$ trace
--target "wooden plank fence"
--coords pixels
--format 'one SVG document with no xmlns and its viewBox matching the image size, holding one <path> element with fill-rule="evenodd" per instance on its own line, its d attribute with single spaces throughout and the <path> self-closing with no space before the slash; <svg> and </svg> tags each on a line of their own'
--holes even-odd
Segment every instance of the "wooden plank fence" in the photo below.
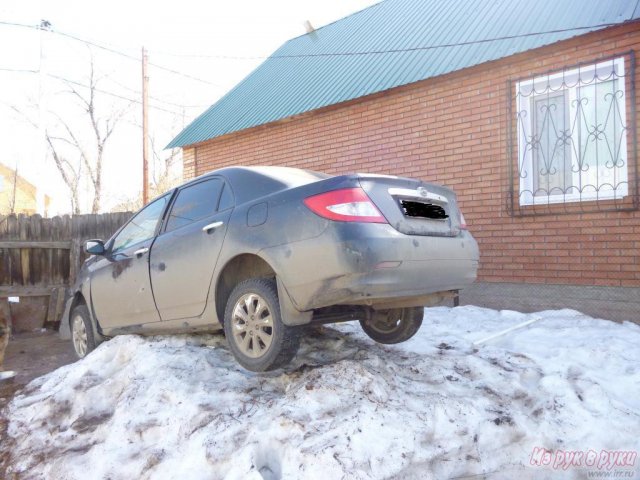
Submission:
<svg viewBox="0 0 640 480">
<path fill-rule="evenodd" d="M 28 216 L 20 215 L 0 216 L 0 302 L 4 304 L 6 298 L 16 296 L 21 297 L 21 305 L 15 308 L 31 318 L 25 318 L 21 329 L 19 314 L 14 313 L 14 326 L 17 330 L 35 328 L 49 324 L 56 324 L 60 319 L 69 288 L 73 283 L 79 269 L 86 258 L 83 248 L 85 240 L 93 238 L 107 239 L 133 215 L 128 212 L 91 215 L 84 215 L 43 218 L 38 215 Z"/>
</svg>

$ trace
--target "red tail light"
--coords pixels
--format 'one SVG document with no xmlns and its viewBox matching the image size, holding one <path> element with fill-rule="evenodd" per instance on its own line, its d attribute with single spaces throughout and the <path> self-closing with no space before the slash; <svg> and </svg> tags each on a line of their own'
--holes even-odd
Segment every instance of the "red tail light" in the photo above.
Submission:
<svg viewBox="0 0 640 480">
<path fill-rule="evenodd" d="M 459 214 L 460 218 L 460 228 L 466 230 L 468 229 L 464 216 L 460 210 Z"/>
<path fill-rule="evenodd" d="M 347 188 L 324 193 L 307 198 L 303 201 L 309 209 L 321 217 L 336 221 L 353 222 L 384 223 L 388 223 L 384 216 L 383 216 L 367 195 L 362 188 Z"/>
</svg>

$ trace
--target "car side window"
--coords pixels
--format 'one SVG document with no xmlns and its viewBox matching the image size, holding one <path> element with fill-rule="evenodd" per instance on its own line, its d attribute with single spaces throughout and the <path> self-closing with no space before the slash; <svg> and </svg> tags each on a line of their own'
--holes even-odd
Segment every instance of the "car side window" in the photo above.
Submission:
<svg viewBox="0 0 640 480">
<path fill-rule="evenodd" d="M 129 247 L 154 237 L 158 223 L 170 197 L 166 195 L 165 196 L 153 202 L 138 212 L 120 232 L 113 241 L 112 253 L 116 253 Z"/>
<path fill-rule="evenodd" d="M 218 211 L 223 211 L 233 207 L 234 205 L 234 198 L 229 185 L 225 183 L 223 189 L 220 199 L 219 205 L 218 207 Z"/>
<path fill-rule="evenodd" d="M 222 180 L 217 178 L 212 178 L 184 188 L 180 190 L 169 215 L 167 223 L 166 232 L 174 230 L 206 217 L 213 215 L 217 210 L 218 205 L 224 184 Z"/>
</svg>

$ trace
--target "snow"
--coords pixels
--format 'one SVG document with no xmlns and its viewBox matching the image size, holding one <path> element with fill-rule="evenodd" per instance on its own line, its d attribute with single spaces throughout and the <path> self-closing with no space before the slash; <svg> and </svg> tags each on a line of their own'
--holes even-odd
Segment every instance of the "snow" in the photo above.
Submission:
<svg viewBox="0 0 640 480">
<path fill-rule="evenodd" d="M 423 325 L 416 337 L 401 345 L 381 346 L 368 339 L 355 322 L 310 330 L 295 361 L 286 369 L 268 374 L 248 373 L 235 363 L 221 335 L 187 335 L 164 337 L 120 336 L 104 344 L 86 358 L 33 381 L 8 407 L 9 431 L 12 471 L 33 478 L 82 479 L 89 478 L 218 479 L 449 478 L 488 473 L 490 478 L 584 478 L 586 467 L 572 466 L 561 471 L 529 463 L 534 447 L 560 451 L 640 450 L 640 326 L 627 322 L 622 324 L 593 319 L 570 309 L 529 314 L 469 307 L 427 309 Z M 539 316 L 538 322 L 475 346 L 473 342 Z M 637 459 L 631 470 L 639 474 Z"/>
</svg>

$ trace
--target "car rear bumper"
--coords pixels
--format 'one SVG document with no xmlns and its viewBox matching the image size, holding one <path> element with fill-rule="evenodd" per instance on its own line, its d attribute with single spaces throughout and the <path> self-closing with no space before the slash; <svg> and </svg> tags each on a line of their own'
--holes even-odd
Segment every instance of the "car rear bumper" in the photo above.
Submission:
<svg viewBox="0 0 640 480">
<path fill-rule="evenodd" d="M 326 230 L 318 237 L 263 250 L 262 254 L 272 265 L 281 279 L 296 309 L 303 311 L 334 305 L 369 305 L 386 304 L 395 299 L 405 299 L 408 306 L 412 299 L 435 293 L 464 288 L 475 280 L 478 266 L 479 253 L 477 244 L 469 232 L 465 231 L 455 237 L 446 237 L 411 235 L 402 234 L 387 224 L 364 224 L 331 222 Z"/>
</svg>

